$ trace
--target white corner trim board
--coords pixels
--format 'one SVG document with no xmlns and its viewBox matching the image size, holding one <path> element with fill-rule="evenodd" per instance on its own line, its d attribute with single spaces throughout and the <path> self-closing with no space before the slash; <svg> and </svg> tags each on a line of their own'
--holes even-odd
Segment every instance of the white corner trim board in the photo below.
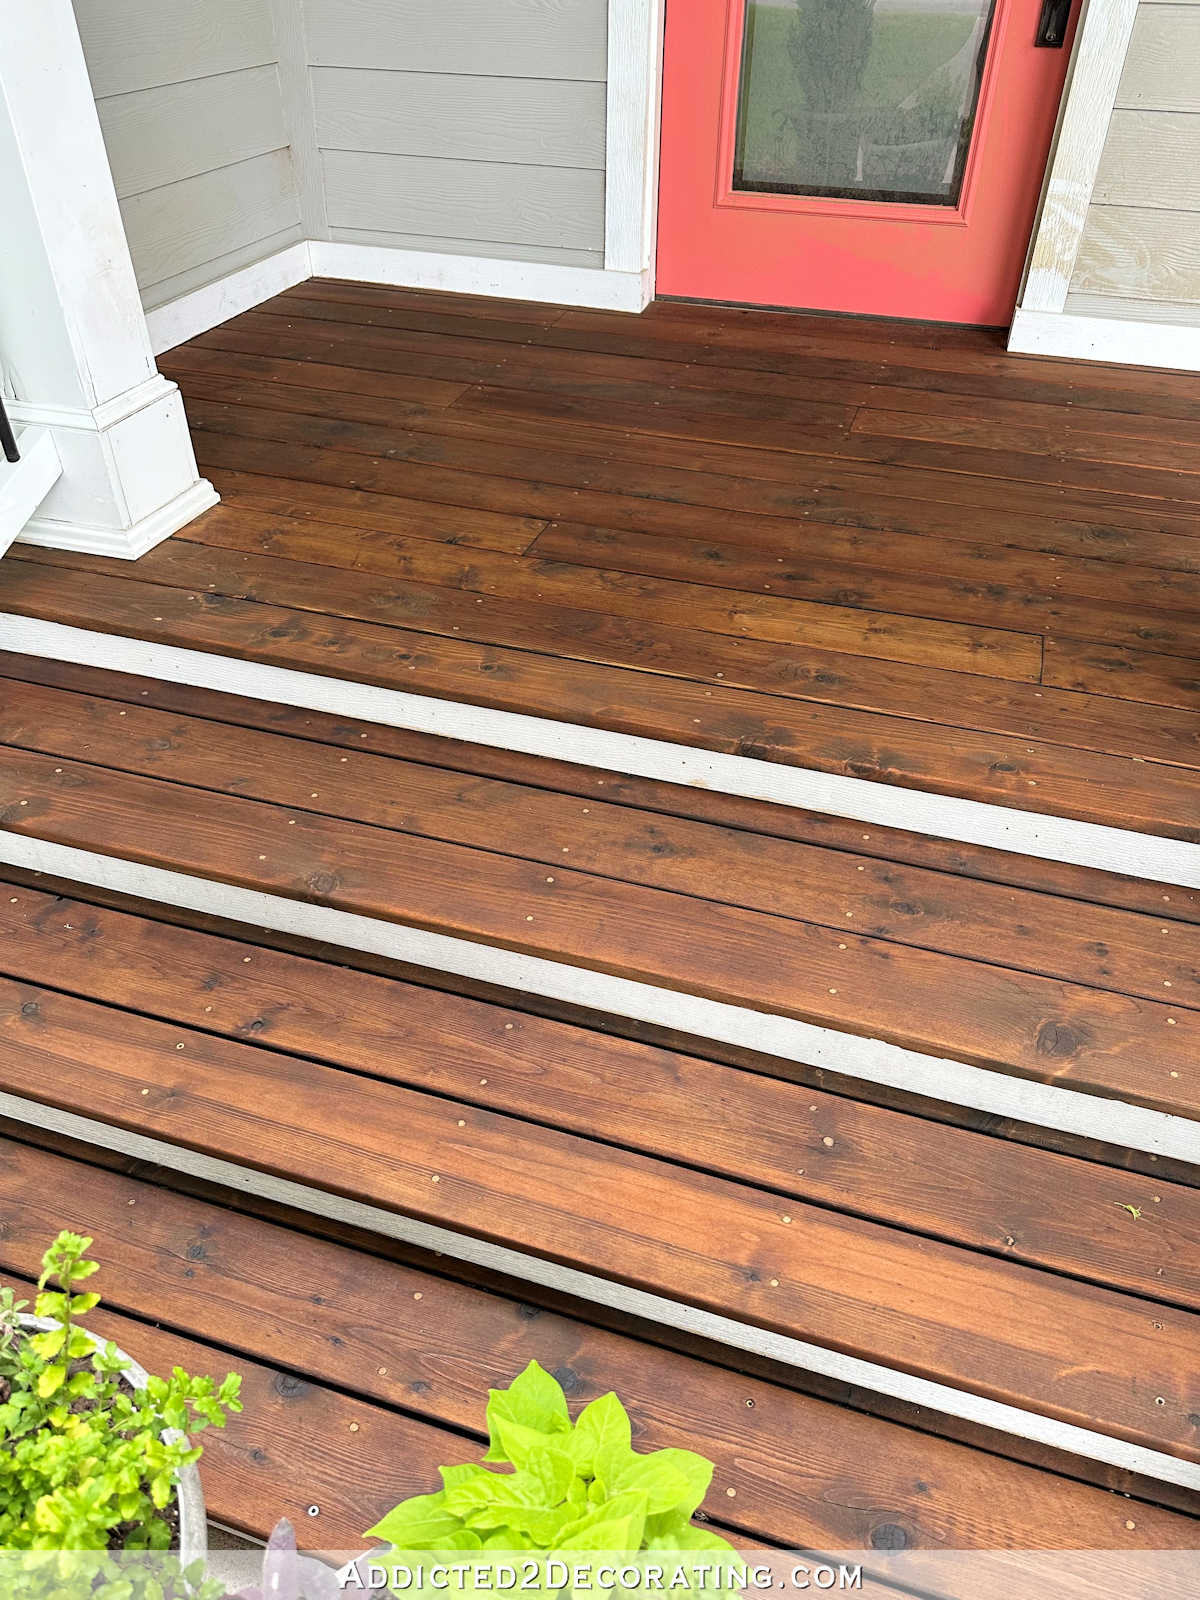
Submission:
<svg viewBox="0 0 1200 1600">
<path fill-rule="evenodd" d="M 212 1183 L 401 1242 L 546 1289 L 842 1383 L 1118 1469 L 1193 1490 L 1200 1490 L 1200 1464 L 894 1368 L 847 1354 L 482 1239 L 332 1193 L 5 1092 L 0 1092 L 0 1115 L 155 1165 L 165 1166 Z"/>
<path fill-rule="evenodd" d="M 1011 352 L 1157 367 L 1183 371 L 1200 371 L 1200 327 L 1132 320 L 1102 318 L 1020 308 L 1015 312 L 1008 347 Z"/>
<path fill-rule="evenodd" d="M 665 6 L 662 0 L 608 0 L 605 179 L 605 270 L 653 274 L 657 209 L 658 157 Z M 647 287 L 647 299 L 652 298 L 652 281 Z"/>
<path fill-rule="evenodd" d="M 1190 888 L 1200 888 L 1200 845 L 1036 812 L 734 755 L 577 724 L 442 699 L 170 645 L 0 612 L 0 649 L 83 664 L 325 712 L 335 715 L 697 788 L 706 788 L 796 808 Z"/>
<path fill-rule="evenodd" d="M 146 318 L 153 351 L 157 356 L 280 293 L 312 276 L 308 241 L 302 241 L 148 312 Z"/>
<path fill-rule="evenodd" d="M 648 271 L 589 268 L 328 241 L 309 241 L 313 275 L 404 287 L 527 300 L 591 308 L 637 312 L 643 310 L 651 295 Z"/>
<path fill-rule="evenodd" d="M 1074 45 L 1051 156 L 1030 249 L 1020 304 L 1024 311 L 1058 313 L 1063 310 L 1080 245 L 1137 10 L 1139 0 L 1087 0 Z"/>
</svg>

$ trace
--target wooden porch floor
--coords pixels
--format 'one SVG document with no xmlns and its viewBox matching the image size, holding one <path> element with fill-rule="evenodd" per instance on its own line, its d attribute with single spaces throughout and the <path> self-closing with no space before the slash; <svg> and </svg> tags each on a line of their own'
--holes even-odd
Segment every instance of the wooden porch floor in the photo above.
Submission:
<svg viewBox="0 0 1200 1600">
<path fill-rule="evenodd" d="M 1200 392 L 1188 376 L 1007 356 L 992 332 L 656 304 L 640 318 L 311 281 L 169 353 L 161 366 L 183 386 L 200 462 L 225 503 L 132 566 L 27 550 L 3 571 L 5 607 L 267 659 L 266 630 L 275 628 L 273 661 L 837 773 L 1193 840 L 1199 838 Z M 251 596 L 255 606 L 217 608 L 213 596 Z M 380 667 L 384 639 L 396 665 Z"/>
<path fill-rule="evenodd" d="M 952 1064 L 1112 1112 L 1112 1136 L 1092 1137 L 863 1077 L 852 1065 L 806 1060 L 414 965 L 0 867 L 0 1090 L 53 1117 L 63 1111 L 244 1172 L 250 1186 L 282 1175 L 316 1196 L 300 1247 L 283 1221 L 209 1214 L 230 1195 L 178 1194 L 179 1176 L 154 1175 L 170 1227 L 140 1251 L 210 1226 L 238 1260 L 295 1261 L 302 1294 L 348 1245 L 334 1200 L 426 1225 L 1006 1406 L 1034 1419 L 1028 1438 L 653 1327 L 610 1332 L 583 1385 L 626 1387 L 667 1363 L 648 1431 L 723 1417 L 747 1366 L 795 1435 L 829 1438 L 814 1479 L 792 1459 L 780 1482 L 744 1460 L 735 1423 L 717 1430 L 743 1532 L 786 1545 L 1194 1545 L 1196 1496 L 1180 1483 L 1200 1461 L 1200 1191 L 1195 1164 L 1120 1135 L 1131 1111 L 1189 1134 L 1200 1124 L 1200 892 L 162 681 L 13 654 L 0 655 L 0 824 L 18 842 L 276 899 L 707 1002 Z M 1198 840 L 1200 401 L 1185 378 L 1007 358 L 987 334 L 659 306 L 641 320 L 312 282 L 164 357 L 186 395 L 199 457 L 225 502 L 135 564 L 22 547 L 0 563 L 0 612 L 1185 840 Z M 17 1127 L 6 1214 L 44 1209 L 11 1193 L 70 1160 L 87 1203 L 118 1217 L 128 1182 L 94 1151 L 35 1150 Z M 275 1352 L 212 1319 L 242 1269 L 227 1262 L 212 1304 L 181 1286 L 175 1327 L 268 1364 Z M 1179 1467 L 1157 1477 L 1035 1442 L 1042 1423 L 1079 1427 Z M 415 1402 L 315 1343 L 293 1365 L 306 1380 L 410 1411 Z M 478 1364 L 446 1375 L 414 1409 L 435 1428 L 458 1427 L 486 1381 Z M 504 1299 L 473 1325 L 514 1361 L 539 1343 Z M 122 1257 L 122 1312 L 153 1315 L 139 1259 Z M 29 1272 L 28 1235 L 0 1232 L 0 1269 Z M 569 1306 L 571 1339 L 595 1340 L 600 1301 Z M 410 1293 L 389 1264 L 381 1294 Z"/>
</svg>

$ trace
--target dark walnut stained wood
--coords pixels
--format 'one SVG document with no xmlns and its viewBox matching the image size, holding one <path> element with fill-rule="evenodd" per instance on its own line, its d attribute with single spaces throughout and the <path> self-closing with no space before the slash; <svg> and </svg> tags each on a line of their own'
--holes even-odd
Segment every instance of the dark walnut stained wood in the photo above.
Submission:
<svg viewBox="0 0 1200 1600">
<path fill-rule="evenodd" d="M 1200 403 L 1181 376 L 1008 356 L 992 333 L 659 303 L 636 317 L 312 280 L 164 355 L 161 365 L 184 389 L 199 458 L 226 502 L 134 565 L 28 550 L 0 568 L 0 607 L 61 620 L 860 777 L 1182 838 L 1197 838 L 1200 548 Z M 140 587 L 149 583 L 204 599 L 174 600 Z"/>
<path fill-rule="evenodd" d="M 529 783 L 505 782 L 420 763 L 284 736 L 272 730 L 273 708 L 262 704 L 257 729 L 220 722 L 223 697 L 205 697 L 205 717 L 184 718 L 139 702 L 131 706 L 104 697 L 9 680 L 0 707 L 0 743 L 52 755 L 84 755 L 95 765 L 196 786 L 519 857 L 838 929 L 1192 1009 L 1200 1008 L 1200 928 L 1096 905 L 1082 924 L 1076 900 L 878 861 L 857 851 L 810 846 L 735 828 L 645 813 L 625 804 L 555 792 L 536 760 L 528 762 Z"/>
<path fill-rule="evenodd" d="M 632 1412 L 636 1448 L 692 1447 L 716 1462 L 706 1510 L 738 1542 L 815 1549 L 1187 1549 L 1196 1541 L 1194 1519 L 880 1420 L 472 1286 L 122 1175 L 7 1140 L 0 1144 L 0 1189 L 6 1225 L 0 1236 L 0 1271 L 26 1281 L 36 1268 L 45 1237 L 61 1224 L 92 1231 L 101 1243 L 107 1330 L 154 1369 L 184 1361 L 195 1371 L 241 1370 L 247 1409 L 223 1431 L 205 1434 L 204 1479 L 210 1512 L 222 1522 L 262 1538 L 282 1513 L 326 1547 L 356 1548 L 363 1529 L 400 1497 L 435 1487 L 437 1465 L 477 1457 L 488 1388 L 504 1385 L 532 1358 L 560 1376 L 575 1408 L 613 1388 Z M 317 1534 L 305 1512 L 313 1502 L 321 1507 Z M 171 1331 L 153 1328 L 169 1303 Z"/>
<path fill-rule="evenodd" d="M 1172 1004 L 1173 978 L 1159 978 L 1164 999 L 1153 1000 L 858 934 L 845 913 L 839 928 L 572 867 L 575 832 L 563 828 L 552 842 L 558 859 L 541 861 L 413 832 L 326 816 L 310 809 L 245 798 L 213 772 L 210 788 L 122 772 L 84 760 L 85 735 L 67 753 L 48 755 L 0 746 L 0 820 L 15 833 L 528 953 L 766 1012 L 771 1012 L 1036 1079 L 1192 1116 L 1200 1110 L 1197 1075 L 1200 1010 Z M 319 803 L 319 781 L 313 778 L 307 806 Z"/>
<path fill-rule="evenodd" d="M 114 1125 L 571 1265 L 781 1332 L 1196 1461 L 1200 1315 L 780 1197 L 773 1192 L 559 1132 L 543 1125 L 29 985 L 0 981 L 0 1081 L 5 1091 L 87 1113 Z"/>
<path fill-rule="evenodd" d="M 954 842 L 701 789 L 680 786 L 312 711 L 79 665 L 0 652 L 0 677 L 72 690 L 128 705 L 140 704 L 234 726 L 280 732 L 342 749 L 396 757 L 430 767 L 634 807 L 642 811 L 709 822 L 759 835 L 849 851 L 864 860 L 919 867 L 1012 888 L 1027 888 L 1083 902 L 1146 912 L 1162 922 L 1200 923 L 1200 891 Z"/>
<path fill-rule="evenodd" d="M 951 1127 L 800 1084 L 598 1032 L 591 1028 L 254 945 L 0 880 L 0 972 L 29 983 L 52 972 L 56 988 L 110 1005 L 131 1007 L 164 1020 L 295 1054 L 512 1115 L 535 1114 L 549 1126 L 772 1189 L 782 1194 L 1200 1311 L 1200 1190 Z M 1050 1200 L 1068 1191 L 1074 1198 L 1069 1208 Z"/>
</svg>

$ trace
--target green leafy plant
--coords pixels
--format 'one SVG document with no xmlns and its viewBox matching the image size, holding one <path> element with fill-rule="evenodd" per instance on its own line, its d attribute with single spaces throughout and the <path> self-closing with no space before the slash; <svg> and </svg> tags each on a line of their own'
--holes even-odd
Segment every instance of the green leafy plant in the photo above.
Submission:
<svg viewBox="0 0 1200 1600">
<path fill-rule="evenodd" d="M 194 1432 L 224 1424 L 227 1413 L 240 1411 L 239 1378 L 231 1374 L 219 1385 L 176 1368 L 170 1378 L 151 1377 L 144 1391 L 135 1391 L 123 1377 L 125 1364 L 113 1343 L 99 1343 L 80 1323 L 96 1307 L 100 1295 L 79 1289 L 99 1268 L 86 1257 L 92 1238 L 63 1231 L 45 1253 L 35 1306 L 36 1315 L 57 1321 L 50 1330 L 29 1334 L 18 1322 L 21 1309 L 11 1290 L 0 1290 L 0 1547 L 22 1551 L 159 1551 L 170 1546 L 171 1528 L 167 1515 L 179 1470 L 198 1459 L 202 1451 L 182 1438 L 164 1439 L 164 1431 Z"/>
<path fill-rule="evenodd" d="M 491 1443 L 484 1460 L 508 1468 L 499 1471 L 480 1463 L 441 1468 L 442 1490 L 403 1501 L 367 1533 L 402 1551 L 602 1552 L 621 1555 L 643 1551 L 735 1553 L 728 1541 L 691 1521 L 709 1488 L 714 1464 L 692 1451 L 669 1448 L 643 1454 L 632 1448 L 630 1418 L 615 1393 L 605 1394 L 584 1407 L 573 1423 L 560 1383 L 533 1361 L 508 1389 L 491 1390 L 486 1413 Z"/>
</svg>

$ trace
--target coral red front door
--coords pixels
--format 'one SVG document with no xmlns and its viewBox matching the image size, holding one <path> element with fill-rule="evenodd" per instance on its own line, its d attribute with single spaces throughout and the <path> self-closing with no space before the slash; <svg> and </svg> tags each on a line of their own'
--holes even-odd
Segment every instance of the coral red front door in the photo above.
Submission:
<svg viewBox="0 0 1200 1600">
<path fill-rule="evenodd" d="M 660 295 L 992 325 L 1006 323 L 1012 312 L 1065 76 L 1074 21 L 1067 0 L 667 0 L 657 285 Z M 1038 33 L 1063 42 L 1038 45 Z"/>
</svg>

